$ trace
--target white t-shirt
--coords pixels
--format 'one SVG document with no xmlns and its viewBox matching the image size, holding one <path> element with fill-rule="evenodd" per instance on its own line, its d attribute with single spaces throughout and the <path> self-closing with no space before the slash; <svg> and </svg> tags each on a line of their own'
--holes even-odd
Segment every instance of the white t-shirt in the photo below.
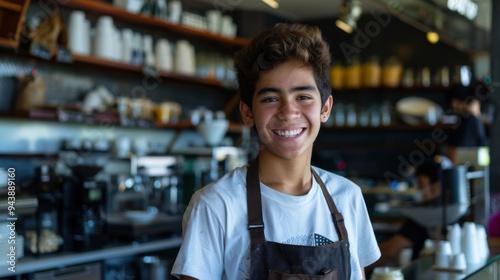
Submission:
<svg viewBox="0 0 500 280">
<path fill-rule="evenodd" d="M 250 240 L 248 228 L 246 193 L 246 178 L 247 166 L 237 168 L 213 183 L 201 189 L 194 194 L 184 215 L 183 222 L 183 241 L 172 270 L 174 276 L 186 275 L 200 279 L 221 279 L 238 280 L 249 279 L 250 255 Z M 325 199 L 317 182 L 313 179 L 312 189 L 304 196 L 287 195 L 261 184 L 262 208 L 266 241 L 271 241 L 299 245 L 318 246 L 339 240 Z M 351 266 L 351 280 L 361 279 L 361 268 L 370 265 L 381 256 L 360 189 L 357 185 L 345 178 L 315 167 L 314 168 L 325 184 L 335 203 L 344 218 L 350 246 Z"/>
</svg>

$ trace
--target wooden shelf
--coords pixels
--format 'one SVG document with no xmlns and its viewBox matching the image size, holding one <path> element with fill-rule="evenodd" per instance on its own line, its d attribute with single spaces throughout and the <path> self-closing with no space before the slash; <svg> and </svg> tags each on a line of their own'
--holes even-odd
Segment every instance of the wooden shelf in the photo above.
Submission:
<svg viewBox="0 0 500 280">
<path fill-rule="evenodd" d="M 25 14 L 30 2 L 29 0 L 0 0 L 0 46 L 15 49 L 17 49 L 19 45 L 19 39 L 24 17 Z"/>
<path fill-rule="evenodd" d="M 360 131 L 364 130 L 369 131 L 376 131 L 407 130 L 432 130 L 437 128 L 444 129 L 451 129 L 453 125 L 449 124 L 444 124 L 440 123 L 433 126 L 426 124 L 411 125 L 399 122 L 395 122 L 387 126 L 383 126 L 381 125 L 377 127 L 367 126 L 361 127 L 363 126 L 352 126 L 354 127 L 344 126 L 339 127 L 337 126 L 333 126 L 329 127 L 323 126 L 322 130 L 326 131 L 343 130 L 353 130 Z"/>
<path fill-rule="evenodd" d="M 13 40 L 12 40 L 5 38 L 0 37 L 0 45 L 1 47 L 12 48 L 14 47 L 15 49 L 17 46 L 17 42 L 16 42 Z"/>
<path fill-rule="evenodd" d="M 23 6 L 24 5 L 15 3 L 2 0 L 0 0 L 0 9 L 4 9 L 13 11 L 20 12 L 23 10 Z"/>
<path fill-rule="evenodd" d="M 197 127 L 188 120 L 182 120 L 178 122 L 164 124 L 149 122 L 149 126 L 145 125 L 139 126 L 121 126 L 118 115 L 111 112 L 88 114 L 80 113 L 82 121 L 59 121 L 59 114 L 57 109 L 49 109 L 41 108 L 39 109 L 32 109 L 28 111 L 22 111 L 0 112 L 0 119 L 16 119 L 25 120 L 42 121 L 55 122 L 63 124 L 88 125 L 101 125 L 104 120 L 107 125 L 126 128 L 141 129 L 160 129 L 175 130 L 179 131 L 184 130 L 192 130 Z M 238 133 L 242 132 L 245 127 L 244 124 L 238 123 L 231 123 L 228 129 L 228 132 Z"/>
<path fill-rule="evenodd" d="M 119 20 L 143 26 L 156 27 L 164 30 L 173 32 L 183 36 L 189 36 L 195 38 L 199 38 L 215 42 L 222 43 L 236 47 L 241 47 L 248 44 L 250 40 L 243 38 L 232 38 L 185 26 L 158 19 L 151 16 L 138 13 L 138 14 L 131 13 L 123 9 L 115 7 L 105 2 L 85 0 L 70 0 L 68 1 L 63 1 L 61 4 L 73 9 L 79 9 L 91 14 L 102 15 L 108 15 Z"/>
<path fill-rule="evenodd" d="M 143 73 L 143 67 L 139 65 L 135 65 L 92 56 L 73 54 L 73 60 L 75 63 L 89 65 L 105 67 L 110 69 L 122 71 L 128 71 L 136 73 Z M 189 84 L 222 88 L 224 84 L 220 81 L 215 79 L 204 78 L 196 76 L 185 75 L 172 72 L 160 71 L 158 73 L 159 77 L 165 78 L 171 80 Z"/>
<path fill-rule="evenodd" d="M 353 94 L 372 93 L 376 93 L 374 94 L 381 93 L 422 93 L 427 92 L 431 93 L 438 92 L 444 92 L 451 89 L 452 86 L 445 87 L 443 86 L 436 86 L 422 87 L 424 86 L 406 87 L 401 86 L 399 87 L 390 88 L 388 87 L 369 88 L 347 89 L 332 89 L 332 94 Z"/>
</svg>

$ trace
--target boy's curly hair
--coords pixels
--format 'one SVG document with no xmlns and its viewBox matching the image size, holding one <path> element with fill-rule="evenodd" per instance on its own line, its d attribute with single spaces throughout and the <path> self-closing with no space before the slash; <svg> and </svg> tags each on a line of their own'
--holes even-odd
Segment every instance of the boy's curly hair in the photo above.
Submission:
<svg viewBox="0 0 500 280">
<path fill-rule="evenodd" d="M 321 95 L 322 105 L 326 102 L 327 98 L 331 95 L 331 91 L 329 77 L 329 70 L 331 61 L 328 44 L 323 40 L 321 32 L 317 27 L 308 25 L 279 23 L 257 35 L 247 46 L 235 53 L 234 60 L 234 65 L 239 86 L 241 100 L 251 108 L 254 91 L 261 72 L 269 70 L 286 61 L 291 60 L 296 60 L 303 63 L 305 67 L 309 67 L 312 69 L 316 83 Z"/>
</svg>

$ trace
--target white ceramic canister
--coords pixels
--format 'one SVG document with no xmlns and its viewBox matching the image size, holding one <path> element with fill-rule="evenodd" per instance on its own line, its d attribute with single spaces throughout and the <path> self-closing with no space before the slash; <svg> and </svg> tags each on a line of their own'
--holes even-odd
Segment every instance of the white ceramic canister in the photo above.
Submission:
<svg viewBox="0 0 500 280">
<path fill-rule="evenodd" d="M 157 70 L 166 71 L 172 71 L 173 69 L 172 54 L 172 49 L 169 41 L 168 40 L 163 38 L 164 39 L 159 39 L 156 43 L 155 48 L 156 64 L 156 68 Z"/>
<path fill-rule="evenodd" d="M 206 15 L 208 23 L 208 29 L 210 32 L 218 34 L 221 30 L 221 24 L 222 14 L 220 10 L 210 10 L 206 12 Z"/>
<path fill-rule="evenodd" d="M 194 75 L 196 72 L 195 54 L 194 47 L 186 40 L 179 40 L 176 44 L 175 68 L 175 71 L 182 74 L 190 75 Z"/>
<path fill-rule="evenodd" d="M 133 31 L 130 29 L 126 28 L 121 31 L 122 44 L 121 47 L 122 47 L 121 56 L 121 61 L 127 63 L 131 63 L 132 59 L 133 45 L 133 37 L 134 39 Z"/>
<path fill-rule="evenodd" d="M 174 23 L 179 23 L 181 22 L 182 10 L 182 6 L 181 1 L 170 1 L 168 5 L 169 20 Z"/>
<path fill-rule="evenodd" d="M 152 66 L 155 65 L 155 57 L 153 51 L 153 39 L 151 35 L 145 35 L 142 37 L 143 41 L 143 48 L 144 56 L 145 62 L 144 60 L 144 65 L 148 66 Z"/>
<path fill-rule="evenodd" d="M 115 57 L 115 40 L 116 38 L 115 33 L 115 29 L 113 23 L 113 19 L 109 16 L 101 16 L 98 21 L 96 28 L 95 41 L 95 55 L 103 58 L 112 59 Z"/>
<path fill-rule="evenodd" d="M 90 53 L 89 36 L 90 36 L 88 23 L 84 12 L 75 10 L 70 14 L 69 19 L 68 31 L 69 39 L 69 43 L 71 51 L 76 54 L 80 54 L 89 55 Z"/>
</svg>

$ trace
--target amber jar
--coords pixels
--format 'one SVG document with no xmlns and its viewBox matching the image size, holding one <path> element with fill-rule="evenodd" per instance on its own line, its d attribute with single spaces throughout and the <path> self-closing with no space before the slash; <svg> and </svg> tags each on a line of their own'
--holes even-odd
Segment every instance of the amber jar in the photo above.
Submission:
<svg viewBox="0 0 500 280">
<path fill-rule="evenodd" d="M 357 89 L 361 88 L 361 65 L 358 57 L 353 57 L 350 63 L 349 64 L 346 68 L 346 77 L 345 81 L 346 83 L 345 88 L 352 89 Z"/>
<path fill-rule="evenodd" d="M 395 57 L 391 57 L 385 61 L 382 72 L 382 82 L 384 87 L 394 88 L 400 86 L 402 77 L 403 67 L 402 63 Z"/>
<path fill-rule="evenodd" d="M 330 70 L 330 81 L 332 89 L 336 89 L 339 90 L 344 88 L 345 73 L 345 69 L 343 65 L 339 62 L 334 62 L 334 63 Z"/>
<path fill-rule="evenodd" d="M 366 88 L 375 88 L 380 87 L 382 70 L 380 65 L 379 58 L 375 56 L 373 56 L 368 59 L 362 66 L 362 86 Z"/>
</svg>

